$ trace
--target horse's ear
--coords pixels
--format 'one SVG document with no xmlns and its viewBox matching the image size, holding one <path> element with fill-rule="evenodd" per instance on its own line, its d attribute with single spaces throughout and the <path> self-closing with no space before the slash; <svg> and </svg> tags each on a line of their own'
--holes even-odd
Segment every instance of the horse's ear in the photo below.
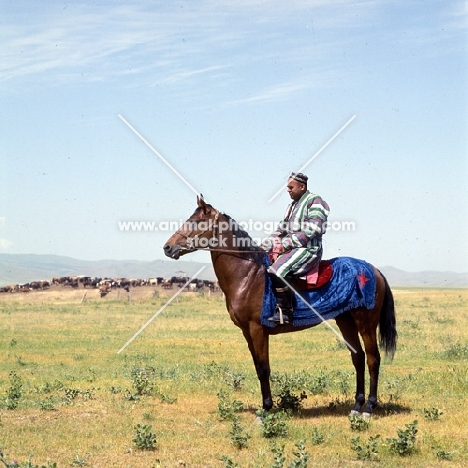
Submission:
<svg viewBox="0 0 468 468">
<path fill-rule="evenodd" d="M 204 212 L 206 213 L 206 209 L 207 207 L 206 202 L 205 202 L 202 194 L 201 193 L 198 197 L 197 195 L 197 203 L 199 207 L 202 207 Z"/>
</svg>

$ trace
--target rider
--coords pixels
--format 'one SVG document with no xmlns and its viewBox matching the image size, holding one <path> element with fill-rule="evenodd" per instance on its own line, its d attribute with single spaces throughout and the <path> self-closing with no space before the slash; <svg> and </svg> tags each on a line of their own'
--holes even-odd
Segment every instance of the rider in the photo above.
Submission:
<svg viewBox="0 0 468 468">
<path fill-rule="evenodd" d="M 329 212 L 329 206 L 319 195 L 311 193 L 307 188 L 308 177 L 302 173 L 292 172 L 288 178 L 287 190 L 293 202 L 288 206 L 284 218 L 280 223 L 276 231 L 261 243 L 269 253 L 272 263 L 268 269 L 277 297 L 277 305 L 274 316 L 268 319 L 273 322 L 286 323 L 292 320 L 293 302 L 293 293 L 288 286 L 291 277 L 303 275 L 321 260 L 322 254 L 322 236 L 325 232 L 326 224 Z"/>
</svg>

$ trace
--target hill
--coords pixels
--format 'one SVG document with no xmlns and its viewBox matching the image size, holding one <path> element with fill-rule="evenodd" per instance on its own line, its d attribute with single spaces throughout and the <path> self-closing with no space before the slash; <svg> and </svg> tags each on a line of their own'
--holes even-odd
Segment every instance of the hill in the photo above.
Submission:
<svg viewBox="0 0 468 468">
<path fill-rule="evenodd" d="M 408 272 L 389 266 L 380 268 L 380 269 L 387 279 L 390 285 L 394 287 L 417 287 L 440 288 L 464 288 L 468 287 L 468 273 L 460 273 L 448 271 L 432 271 Z"/>
<path fill-rule="evenodd" d="M 203 266 L 207 266 L 200 276 L 203 279 L 215 279 L 212 263 L 204 263 L 187 261 L 159 260 L 148 261 L 128 260 L 103 260 L 89 261 L 54 255 L 20 254 L 0 254 L 0 286 L 24 283 L 44 279 L 49 280 L 55 276 L 73 276 L 78 275 L 106 277 L 146 278 L 151 277 L 192 276 Z M 408 272 L 389 266 L 379 268 L 387 278 L 391 287 L 468 288 L 468 273 L 461 273 L 446 271 L 442 272 L 434 271 Z"/>
<path fill-rule="evenodd" d="M 49 280 L 55 276 L 78 276 L 78 275 L 115 278 L 119 277 L 134 278 L 140 278 L 182 276 L 192 276 L 203 266 L 207 267 L 200 275 L 200 279 L 216 279 L 211 263 L 204 263 L 185 261 L 158 260 L 148 261 L 126 260 L 107 260 L 89 261 L 53 255 L 19 254 L 0 254 L 0 286 L 24 283 L 39 280 Z"/>
</svg>

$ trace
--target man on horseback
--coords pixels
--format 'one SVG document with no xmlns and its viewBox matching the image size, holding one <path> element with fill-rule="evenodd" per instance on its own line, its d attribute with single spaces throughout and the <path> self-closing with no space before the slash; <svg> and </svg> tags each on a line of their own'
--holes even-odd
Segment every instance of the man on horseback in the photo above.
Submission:
<svg viewBox="0 0 468 468">
<path fill-rule="evenodd" d="M 322 236 L 325 232 L 326 224 L 329 212 L 329 206 L 319 195 L 311 193 L 307 188 L 308 177 L 301 173 L 292 172 L 288 179 L 287 190 L 292 200 L 286 211 L 284 218 L 280 223 L 276 231 L 271 234 L 262 244 L 269 254 L 271 262 L 268 272 L 277 295 L 277 305 L 274 316 L 268 320 L 280 323 L 288 323 L 292 321 L 293 301 L 293 293 L 288 286 L 287 282 L 293 277 L 299 277 L 304 275 L 320 261 L 322 256 Z"/>
</svg>

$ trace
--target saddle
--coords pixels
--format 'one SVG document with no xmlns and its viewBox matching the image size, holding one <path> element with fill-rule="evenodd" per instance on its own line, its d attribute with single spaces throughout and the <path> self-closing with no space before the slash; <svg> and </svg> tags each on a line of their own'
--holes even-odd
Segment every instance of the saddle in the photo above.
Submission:
<svg viewBox="0 0 468 468">
<path fill-rule="evenodd" d="M 293 278 L 292 283 L 296 290 L 310 290 L 317 289 L 328 283 L 332 276 L 333 272 L 333 267 L 329 260 L 322 260 L 307 271 L 305 276 Z M 274 263 L 280 254 L 281 249 L 281 245 L 276 244 L 268 255 L 270 263 Z"/>
<path fill-rule="evenodd" d="M 294 278 L 293 283 L 295 289 L 300 290 L 310 290 L 317 289 L 327 284 L 330 280 L 333 274 L 333 267 L 331 263 L 327 260 L 322 260 L 315 265 L 307 272 L 305 276 L 299 277 Z"/>
</svg>

